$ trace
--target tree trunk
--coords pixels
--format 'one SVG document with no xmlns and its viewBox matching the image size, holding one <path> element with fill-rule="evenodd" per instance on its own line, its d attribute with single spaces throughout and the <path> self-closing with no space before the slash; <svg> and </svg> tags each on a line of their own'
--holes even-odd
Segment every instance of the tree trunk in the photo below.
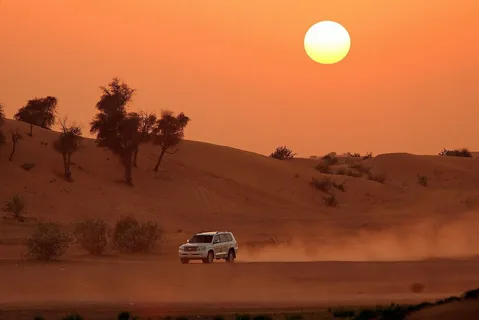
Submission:
<svg viewBox="0 0 479 320">
<path fill-rule="evenodd" d="M 72 180 L 71 176 L 70 161 L 70 155 L 65 153 L 61 155 L 63 155 L 64 169 L 64 174 L 65 178 L 67 181 L 71 181 Z"/>
<path fill-rule="evenodd" d="M 137 162 L 137 158 L 139 150 L 139 146 L 136 146 L 134 151 L 133 160 L 133 165 L 134 167 L 138 167 Z"/>
<path fill-rule="evenodd" d="M 163 157 L 166 151 L 166 148 L 163 148 L 159 156 L 156 164 L 154 170 L 156 172 L 158 172 L 159 167 L 161 163 Z"/>
<path fill-rule="evenodd" d="M 12 152 L 11 153 L 9 158 L 9 162 L 10 160 L 11 162 L 16 149 L 16 142 L 13 142 Z"/>
<path fill-rule="evenodd" d="M 28 135 L 31 137 L 33 137 L 33 126 L 34 125 L 30 124 L 30 131 Z"/>
<path fill-rule="evenodd" d="M 133 150 L 129 149 L 124 151 L 123 159 L 122 160 L 125 171 L 125 181 L 128 185 L 132 186 L 132 174 L 133 154 Z"/>
</svg>

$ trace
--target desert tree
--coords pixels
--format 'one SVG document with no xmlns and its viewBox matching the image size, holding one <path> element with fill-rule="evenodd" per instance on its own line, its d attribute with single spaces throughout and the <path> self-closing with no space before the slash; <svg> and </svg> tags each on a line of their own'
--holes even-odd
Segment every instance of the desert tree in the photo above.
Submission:
<svg viewBox="0 0 479 320">
<path fill-rule="evenodd" d="M 2 104 L 0 102 L 0 144 L 3 144 L 5 141 L 5 137 L 1 128 L 4 122 L 5 117 L 4 108 Z"/>
<path fill-rule="evenodd" d="M 129 87 L 128 85 L 117 78 L 113 78 L 107 87 L 100 87 L 103 93 L 96 105 L 98 112 L 90 124 L 90 132 L 96 135 L 97 146 L 106 147 L 118 155 L 125 170 L 125 180 L 127 184 L 132 185 L 132 175 L 133 153 L 139 143 L 140 138 L 139 127 L 140 121 L 137 113 L 127 113 L 127 106 L 130 101 L 135 90 Z"/>
<path fill-rule="evenodd" d="M 149 112 L 141 110 L 137 115 L 139 119 L 140 143 L 149 142 L 153 133 L 153 130 L 157 121 L 157 115 L 153 112 Z M 134 151 L 133 162 L 133 166 L 137 168 L 137 158 L 139 151 L 139 143 Z"/>
<path fill-rule="evenodd" d="M 71 159 L 72 155 L 80 149 L 81 137 L 82 132 L 81 128 L 74 123 L 67 125 L 67 118 L 64 118 L 60 123 L 62 130 L 58 138 L 54 141 L 53 146 L 55 150 L 61 154 L 63 158 L 64 172 L 64 176 L 67 181 L 72 181 L 71 164 Z"/>
<path fill-rule="evenodd" d="M 58 102 L 57 98 L 52 96 L 48 96 L 44 98 L 35 98 L 28 101 L 26 105 L 18 110 L 14 117 L 15 120 L 21 121 L 29 124 L 30 126 L 29 136 L 33 136 L 33 126 L 38 126 L 46 129 L 50 129 L 55 123 L 56 114 L 55 115 Z"/>
<path fill-rule="evenodd" d="M 16 150 L 16 147 L 19 142 L 19 141 L 23 139 L 22 135 L 19 133 L 18 129 L 14 130 L 11 130 L 11 131 L 12 150 L 9 159 L 9 161 L 12 161 L 14 155 Z"/>
<path fill-rule="evenodd" d="M 165 153 L 174 154 L 177 150 L 171 152 L 167 150 L 178 145 L 184 137 L 184 130 L 187 125 L 190 121 L 190 118 L 188 117 L 182 112 L 175 116 L 173 112 L 168 110 L 166 110 L 161 113 L 161 117 L 157 121 L 155 127 L 153 128 L 154 136 L 154 143 L 160 146 L 161 150 L 155 166 L 153 171 L 157 172 L 162 160 Z"/>
</svg>

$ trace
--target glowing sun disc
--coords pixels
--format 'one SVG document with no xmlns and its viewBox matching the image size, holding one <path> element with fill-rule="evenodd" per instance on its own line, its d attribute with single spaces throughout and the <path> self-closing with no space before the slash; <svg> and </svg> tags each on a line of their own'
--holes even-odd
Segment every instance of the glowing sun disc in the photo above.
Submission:
<svg viewBox="0 0 479 320">
<path fill-rule="evenodd" d="M 310 27 L 306 33 L 304 39 L 304 47 L 307 54 L 313 61 L 323 64 L 334 64 L 344 59 L 350 51 L 351 41 L 348 31 L 339 23 L 332 21 L 321 21 Z"/>
</svg>

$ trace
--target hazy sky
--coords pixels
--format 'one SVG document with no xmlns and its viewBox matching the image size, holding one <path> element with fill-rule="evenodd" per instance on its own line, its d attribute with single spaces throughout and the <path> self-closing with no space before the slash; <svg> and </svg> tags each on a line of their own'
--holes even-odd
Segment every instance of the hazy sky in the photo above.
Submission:
<svg viewBox="0 0 479 320">
<path fill-rule="evenodd" d="M 284 143 L 302 156 L 330 152 L 390 152 L 437 153 L 443 148 L 467 147 L 479 150 L 479 65 L 478 20 L 479 0 L 333 0 L 200 0 L 0 0 L 0 99 L 5 105 L 9 117 L 30 98 L 51 95 L 59 97 L 59 113 L 83 124 L 86 132 L 95 111 L 94 106 L 101 93 L 98 88 L 117 76 L 138 90 L 130 109 L 183 111 L 193 119 L 186 131 L 186 138 L 241 148 L 266 154 Z M 320 65 L 310 60 L 304 52 L 303 37 L 310 26 L 321 20 L 333 20 L 345 25 L 352 38 L 351 52 L 343 61 L 334 65 Z"/>
</svg>

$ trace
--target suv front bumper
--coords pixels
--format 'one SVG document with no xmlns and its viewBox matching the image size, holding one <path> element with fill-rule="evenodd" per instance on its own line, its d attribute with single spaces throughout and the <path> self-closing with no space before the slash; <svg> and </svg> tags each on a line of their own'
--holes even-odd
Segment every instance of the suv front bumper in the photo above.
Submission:
<svg viewBox="0 0 479 320">
<path fill-rule="evenodd" d="M 178 251 L 179 255 L 179 258 L 184 259 L 194 260 L 195 259 L 204 259 L 206 258 L 208 254 L 208 250 L 194 251 L 184 251 L 180 250 Z"/>
</svg>

